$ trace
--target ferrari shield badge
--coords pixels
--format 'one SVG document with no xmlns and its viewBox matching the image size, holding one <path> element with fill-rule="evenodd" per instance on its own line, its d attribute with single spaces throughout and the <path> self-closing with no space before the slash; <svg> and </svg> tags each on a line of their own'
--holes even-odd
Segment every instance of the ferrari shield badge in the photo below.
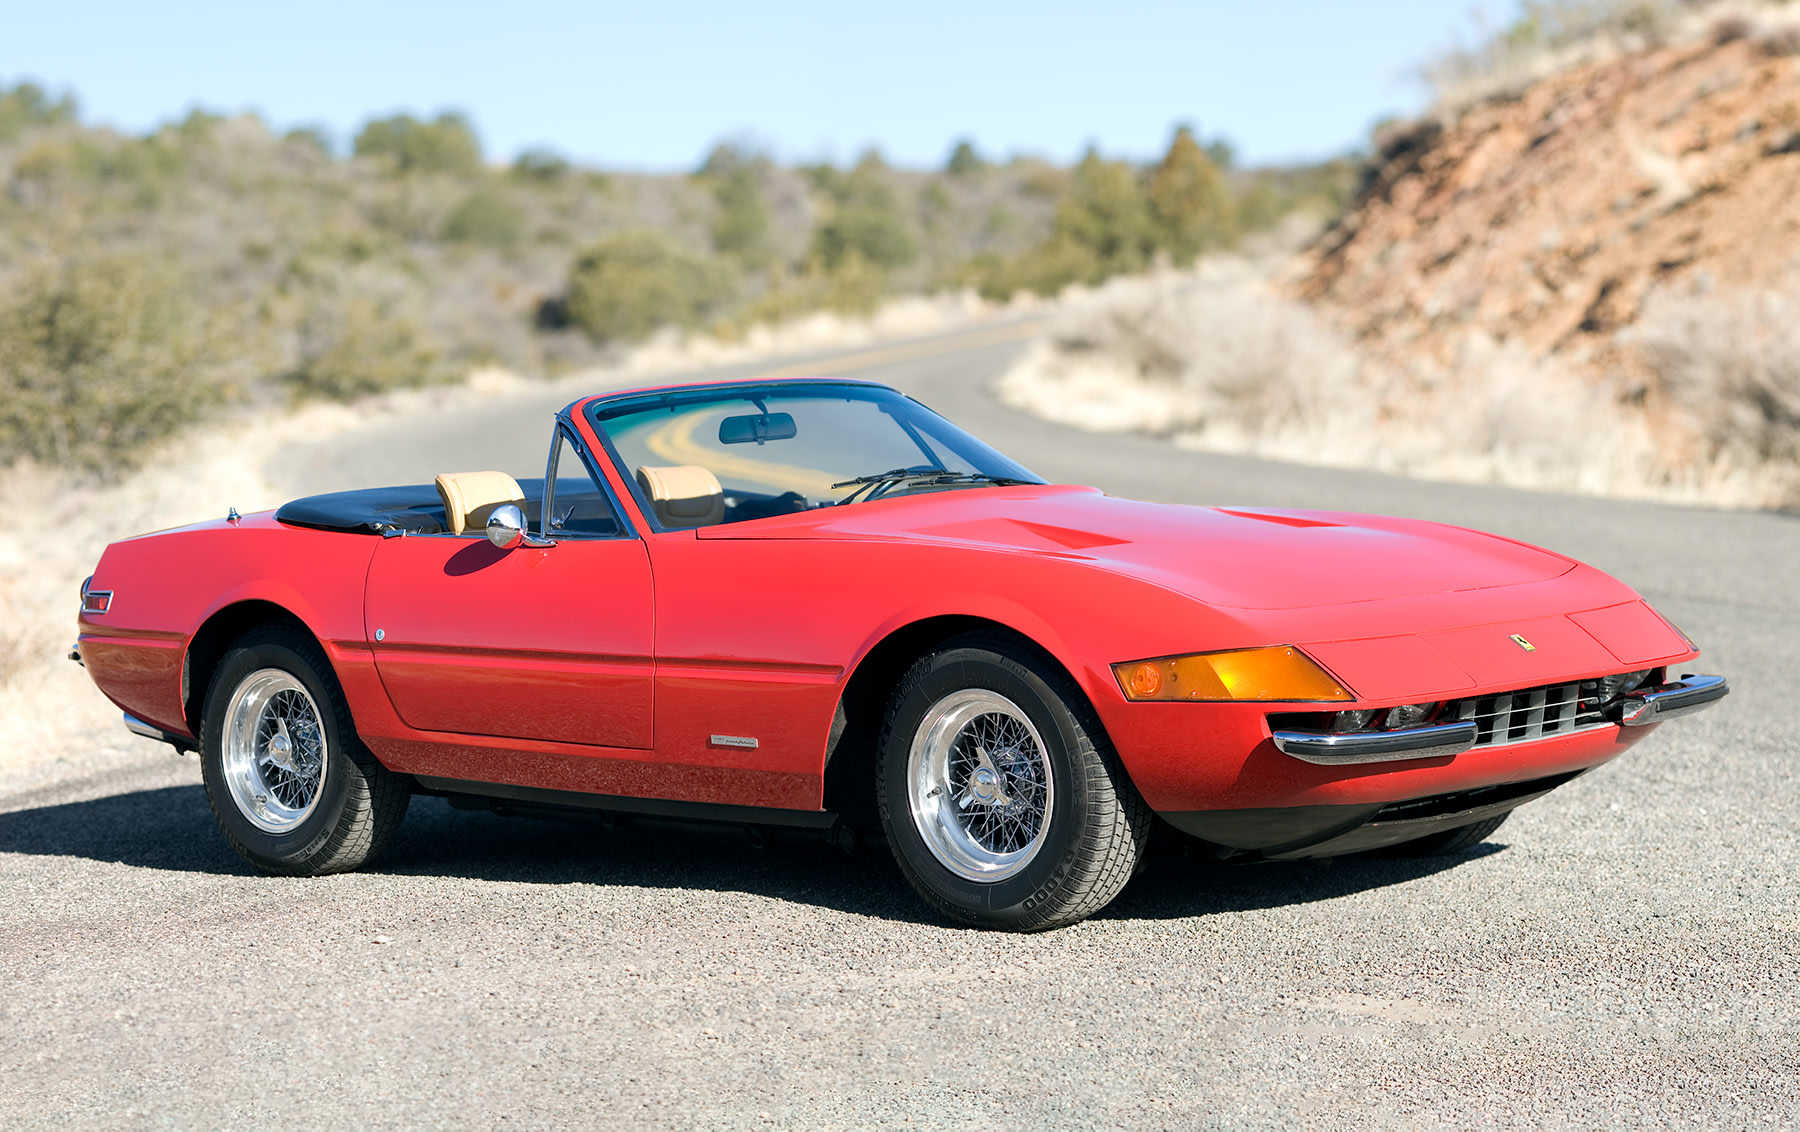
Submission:
<svg viewBox="0 0 1800 1132">
<path fill-rule="evenodd" d="M 1510 639 L 1523 650 L 1527 652 L 1536 652 L 1536 647 L 1524 637 L 1519 634 L 1511 634 Z"/>
</svg>

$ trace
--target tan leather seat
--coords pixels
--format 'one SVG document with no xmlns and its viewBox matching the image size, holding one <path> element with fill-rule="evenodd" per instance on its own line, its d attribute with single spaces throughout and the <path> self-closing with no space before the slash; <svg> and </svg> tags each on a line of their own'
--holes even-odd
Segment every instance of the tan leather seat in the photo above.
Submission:
<svg viewBox="0 0 1800 1132">
<path fill-rule="evenodd" d="M 483 532 L 489 518 L 497 507 L 510 503 L 524 509 L 525 501 L 522 489 L 512 476 L 498 470 L 441 474 L 436 477 L 436 485 L 445 507 L 447 522 L 450 533 L 459 535 L 468 531 Z"/>
<path fill-rule="evenodd" d="M 668 528 L 691 528 L 718 524 L 723 518 L 724 507 L 722 486 L 714 474 L 706 467 L 691 465 L 674 466 L 640 466 L 636 472 L 636 479 L 651 504 L 659 523 Z"/>
</svg>

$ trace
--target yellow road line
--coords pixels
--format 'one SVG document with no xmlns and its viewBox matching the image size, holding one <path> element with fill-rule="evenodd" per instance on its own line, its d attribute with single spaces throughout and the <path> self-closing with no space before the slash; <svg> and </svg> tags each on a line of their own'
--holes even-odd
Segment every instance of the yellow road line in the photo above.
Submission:
<svg viewBox="0 0 1800 1132">
<path fill-rule="evenodd" d="M 1033 319 L 1016 324 L 980 331 L 972 331 L 926 342 L 874 349 L 830 357 L 756 374 L 751 380 L 758 380 L 805 376 L 828 376 L 848 371 L 995 344 L 1031 336 L 1040 332 L 1044 324 L 1043 320 Z"/>
</svg>

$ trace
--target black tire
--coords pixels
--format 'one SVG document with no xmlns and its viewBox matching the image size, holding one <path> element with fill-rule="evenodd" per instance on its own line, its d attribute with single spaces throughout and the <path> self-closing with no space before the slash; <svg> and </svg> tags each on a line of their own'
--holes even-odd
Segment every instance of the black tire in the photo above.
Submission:
<svg viewBox="0 0 1800 1132">
<path fill-rule="evenodd" d="M 1402 857 L 1423 857 L 1455 854 L 1481 843 L 1504 823 L 1512 811 L 1506 811 L 1482 820 L 1391 846 L 1382 851 L 1384 855 Z"/>
<path fill-rule="evenodd" d="M 275 875 L 309 876 L 353 870 L 372 860 L 391 840 L 401 824 L 411 799 L 408 780 L 383 768 L 357 736 L 340 686 L 321 648 L 306 634 L 286 626 L 255 629 L 236 641 L 217 666 L 207 691 L 202 726 L 202 771 L 208 799 L 220 829 L 233 849 L 258 870 Z M 310 747 L 305 773 L 275 780 L 275 771 L 255 754 L 258 740 L 240 741 L 233 756 L 228 717 L 243 692 L 242 704 L 251 704 L 258 688 L 272 685 L 299 709 L 295 730 L 303 728 L 307 738 L 294 738 L 294 748 Z M 277 815 L 256 806 L 257 791 L 292 786 L 307 803 Z M 250 729 L 262 727 L 272 714 L 266 707 Z M 289 722 L 282 722 L 283 755 L 288 751 Z M 315 783 L 309 796 L 305 791 L 306 782 Z M 257 709 L 239 706 L 240 715 Z"/>
<path fill-rule="evenodd" d="M 1060 667 L 1028 645 L 998 634 L 976 633 L 954 639 L 912 665 L 890 701 L 878 749 L 877 798 L 883 827 L 902 872 L 917 891 L 945 916 L 965 924 L 1016 931 L 1046 930 L 1079 921 L 1108 904 L 1130 881 L 1151 829 L 1151 813 L 1124 771 L 1084 696 Z M 991 831 L 971 834 L 967 827 L 979 819 L 1003 824 L 1017 805 L 1015 841 L 1036 830 L 1030 845 L 991 858 L 1020 857 L 996 866 L 995 879 L 973 879 L 945 862 L 956 859 L 942 839 L 962 835 L 978 852 L 1010 844 Z M 936 779 L 918 770 L 931 750 L 945 751 L 943 767 L 964 766 L 962 778 L 949 768 L 930 795 L 946 799 L 942 816 L 922 786 Z M 1004 732 L 979 732 L 984 727 L 1012 727 L 1018 741 L 1003 747 Z M 998 751 L 989 757 L 976 734 L 989 734 Z M 947 810 L 953 793 L 967 822 Z M 943 705 L 963 703 L 968 722 Z M 967 764 L 979 752 L 979 767 Z M 1004 711 L 983 710 L 1000 703 Z"/>
</svg>

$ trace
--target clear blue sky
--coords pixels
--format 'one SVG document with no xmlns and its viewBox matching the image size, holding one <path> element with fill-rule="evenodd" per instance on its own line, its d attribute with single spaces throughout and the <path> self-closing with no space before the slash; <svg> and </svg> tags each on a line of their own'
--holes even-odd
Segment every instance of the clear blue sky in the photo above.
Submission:
<svg viewBox="0 0 1800 1132">
<path fill-rule="evenodd" d="M 1415 69 L 1424 58 L 1472 35 L 1478 11 L 1490 22 L 1515 9 L 1512 0 L 1277 0 L 1082 3 L 921 0 L 875 5 L 847 0 L 644 0 L 638 3 L 309 1 L 89 0 L 8 5 L 0 38 L 0 83 L 28 78 L 77 95 L 88 119 L 139 132 L 197 105 L 219 112 L 254 109 L 279 126 L 321 123 L 343 144 L 372 115 L 457 108 L 469 113 L 492 160 L 541 144 L 603 167 L 689 169 L 721 135 L 753 135 L 783 158 L 847 160 L 872 143 L 901 165 L 937 165 L 955 138 L 968 136 L 990 155 L 1027 151 L 1066 161 L 1092 141 L 1109 154 L 1143 157 L 1159 152 L 1175 122 L 1195 122 L 1207 137 L 1223 134 L 1252 162 L 1329 155 L 1360 143 L 1374 120 L 1424 104 Z"/>
</svg>

